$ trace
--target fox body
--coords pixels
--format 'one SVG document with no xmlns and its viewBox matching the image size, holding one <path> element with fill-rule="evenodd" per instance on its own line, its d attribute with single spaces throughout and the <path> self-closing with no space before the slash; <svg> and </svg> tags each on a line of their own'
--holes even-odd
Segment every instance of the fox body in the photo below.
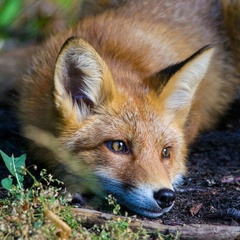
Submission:
<svg viewBox="0 0 240 240">
<path fill-rule="evenodd" d="M 138 213 L 150 217 L 158 217 L 170 210 L 174 202 L 174 185 L 180 182 L 182 175 L 186 172 L 185 161 L 188 146 L 200 132 L 212 128 L 234 99 L 239 81 L 239 51 L 237 44 L 239 37 L 236 31 L 230 31 L 239 19 L 235 9 L 240 9 L 237 3 L 204 0 L 200 1 L 179 1 L 147 0 L 137 1 L 114 1 L 118 6 L 112 7 L 111 1 L 95 1 L 94 7 L 98 6 L 100 13 L 83 18 L 76 27 L 50 37 L 35 56 L 30 73 L 25 75 L 20 94 L 20 114 L 23 128 L 33 126 L 54 135 L 65 149 L 75 153 L 78 158 L 76 164 L 86 163 L 100 181 L 105 192 L 113 194 L 121 204 Z M 82 182 L 71 176 L 49 151 L 33 143 L 31 147 L 37 158 L 46 163 L 51 170 L 76 192 Z"/>
</svg>

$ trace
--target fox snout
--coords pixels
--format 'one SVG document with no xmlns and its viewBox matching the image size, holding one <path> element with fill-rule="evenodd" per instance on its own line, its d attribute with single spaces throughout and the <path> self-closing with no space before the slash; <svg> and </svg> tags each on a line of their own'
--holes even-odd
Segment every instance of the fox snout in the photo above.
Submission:
<svg viewBox="0 0 240 240">
<path fill-rule="evenodd" d="M 173 190 L 168 188 L 163 188 L 157 191 L 153 191 L 152 194 L 147 194 L 147 192 L 143 192 L 139 195 L 135 194 L 135 202 L 131 201 L 134 200 L 131 193 L 129 193 L 124 196 L 124 202 L 121 204 L 124 205 L 129 209 L 139 214 L 150 218 L 154 218 L 162 216 L 166 212 L 170 211 L 174 204 L 175 200 L 175 194 Z M 146 196 L 145 200 L 141 197 L 143 197 Z"/>
<path fill-rule="evenodd" d="M 106 193 L 111 194 L 116 198 L 119 204 L 136 213 L 142 215 L 146 217 L 153 218 L 159 217 L 170 210 L 173 206 L 175 201 L 175 194 L 173 190 L 169 188 L 162 188 L 155 190 L 151 185 L 145 184 L 139 185 L 137 186 L 129 185 L 120 181 L 105 175 L 106 174 L 99 174 L 98 177 Z"/>
<path fill-rule="evenodd" d="M 162 189 L 156 192 L 154 192 L 154 197 L 156 201 L 160 208 L 161 207 L 163 209 L 168 208 L 173 206 L 175 199 L 175 195 L 174 191 L 170 189 L 165 188 L 163 189 Z"/>
</svg>

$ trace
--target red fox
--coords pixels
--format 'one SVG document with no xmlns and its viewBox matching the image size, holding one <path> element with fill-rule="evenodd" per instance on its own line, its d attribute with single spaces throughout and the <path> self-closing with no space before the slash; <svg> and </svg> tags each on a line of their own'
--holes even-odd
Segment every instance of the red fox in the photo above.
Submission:
<svg viewBox="0 0 240 240">
<path fill-rule="evenodd" d="M 27 126 L 33 126 L 53 134 L 65 149 L 76 154 L 80 160 L 76 164 L 86 163 L 99 180 L 105 192 L 113 194 L 121 204 L 141 215 L 152 218 L 158 217 L 170 210 L 175 202 L 174 186 L 181 181 L 181 177 L 186 171 L 186 160 L 187 148 L 200 132 L 212 128 L 234 100 L 240 80 L 240 1 L 190 0 L 179 1 L 159 0 L 127 0 L 122 1 L 92 1 L 94 7 L 99 13 L 83 18 L 77 26 L 49 38 L 35 56 L 31 71 L 24 77 L 20 92 L 20 114 L 23 128 Z M 55 158 L 42 148 L 33 143 L 31 147 L 37 158 L 45 162 L 54 173 L 76 191 L 81 183 L 76 179 L 71 178 Z"/>
</svg>

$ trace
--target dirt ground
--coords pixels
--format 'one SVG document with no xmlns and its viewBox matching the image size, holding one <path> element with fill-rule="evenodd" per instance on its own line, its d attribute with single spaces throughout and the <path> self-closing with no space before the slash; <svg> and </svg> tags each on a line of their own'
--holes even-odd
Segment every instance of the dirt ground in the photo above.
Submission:
<svg viewBox="0 0 240 240">
<path fill-rule="evenodd" d="M 183 185 L 178 189 L 176 204 L 172 212 L 162 218 L 163 222 L 167 224 L 187 224 L 200 223 L 217 224 L 240 225 L 240 138 L 240 101 L 238 100 L 233 105 L 227 116 L 219 125 L 218 130 L 203 134 L 199 138 L 192 147 L 188 159 L 189 170 Z"/>
<path fill-rule="evenodd" d="M 198 223 L 203 224 L 231 225 L 240 226 L 240 110 L 240 100 L 237 100 L 233 105 L 226 118 L 222 121 L 217 130 L 208 133 L 202 134 L 196 142 L 191 148 L 188 159 L 188 173 L 184 180 L 183 184 L 177 190 L 177 197 L 175 205 L 171 212 L 165 215 L 160 219 L 154 220 L 169 225 L 177 225 Z M 25 143 L 24 139 L 19 135 L 19 127 L 16 118 L 16 110 L 7 104 L 0 105 L 0 149 L 9 155 L 13 154 L 18 156 L 24 153 Z M 8 175 L 2 161 L 0 161 L 0 175 L 2 179 Z M 0 187 L 0 196 L 4 196 L 4 191 Z M 28 165 L 33 163 L 28 158 Z"/>
</svg>

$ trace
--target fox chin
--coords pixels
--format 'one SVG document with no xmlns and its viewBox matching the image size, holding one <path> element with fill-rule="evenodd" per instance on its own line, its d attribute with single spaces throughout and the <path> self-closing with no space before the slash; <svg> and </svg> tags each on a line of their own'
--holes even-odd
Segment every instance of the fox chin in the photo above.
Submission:
<svg viewBox="0 0 240 240">
<path fill-rule="evenodd" d="M 117 199 L 118 203 L 130 210 L 130 211 L 149 218 L 156 218 L 161 216 L 171 210 L 174 205 L 175 199 L 175 194 L 173 189 L 167 188 L 163 188 L 155 190 L 152 185 L 144 184 L 137 186 L 133 186 L 126 183 L 122 183 L 103 174 L 97 174 L 99 180 L 104 188 L 105 193 L 114 195 L 113 196 Z M 178 179 L 178 184 L 181 179 Z"/>
</svg>

